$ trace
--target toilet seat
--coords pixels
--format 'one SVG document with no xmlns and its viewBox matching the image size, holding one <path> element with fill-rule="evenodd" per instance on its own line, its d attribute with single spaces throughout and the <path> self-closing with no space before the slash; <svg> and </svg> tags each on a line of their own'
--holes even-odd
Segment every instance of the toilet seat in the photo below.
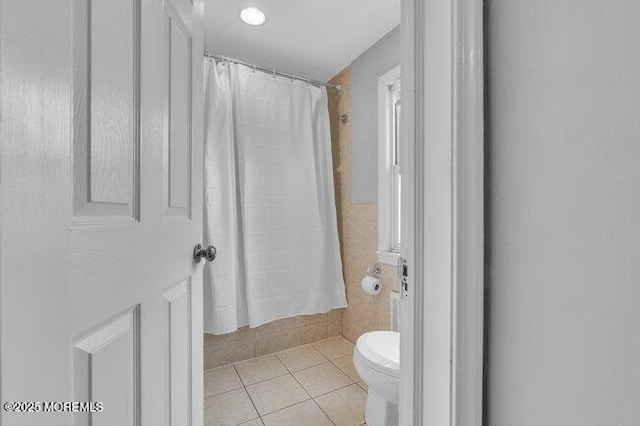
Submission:
<svg viewBox="0 0 640 426">
<path fill-rule="evenodd" d="M 391 331 L 373 331 L 364 334 L 358 339 L 356 347 L 356 353 L 362 362 L 371 368 L 381 373 L 397 378 L 399 378 L 399 333 Z"/>
</svg>

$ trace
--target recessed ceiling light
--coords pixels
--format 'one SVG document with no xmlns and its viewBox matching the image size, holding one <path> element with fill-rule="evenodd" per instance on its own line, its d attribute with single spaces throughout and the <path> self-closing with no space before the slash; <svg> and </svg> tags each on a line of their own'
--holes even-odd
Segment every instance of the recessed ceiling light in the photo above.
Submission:
<svg viewBox="0 0 640 426">
<path fill-rule="evenodd" d="M 254 26 L 258 26 L 264 24 L 266 18 L 264 13 L 260 9 L 252 7 L 248 7 L 241 10 L 240 15 L 240 19 L 247 24 Z"/>
</svg>

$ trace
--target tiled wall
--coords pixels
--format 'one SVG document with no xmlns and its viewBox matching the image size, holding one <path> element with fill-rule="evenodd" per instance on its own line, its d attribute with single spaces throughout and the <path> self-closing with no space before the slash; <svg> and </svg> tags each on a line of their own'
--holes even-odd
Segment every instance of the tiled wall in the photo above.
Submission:
<svg viewBox="0 0 640 426">
<path fill-rule="evenodd" d="M 360 284 L 367 271 L 377 260 L 378 203 L 351 204 L 351 127 L 350 82 L 351 68 L 348 67 L 332 79 L 332 83 L 342 85 L 343 90 L 339 92 L 329 89 L 329 110 L 336 191 L 336 200 L 338 212 L 338 222 L 344 274 L 347 288 L 348 307 L 343 314 L 343 335 L 354 343 L 363 332 L 390 328 L 390 290 L 398 291 L 399 285 L 396 275 L 396 267 L 383 264 L 383 290 L 379 295 L 373 296 L 365 294 L 362 290 Z M 345 123 L 338 122 L 338 117 L 343 114 L 347 114 L 350 120 Z M 371 149 L 377 149 L 377 140 L 371 140 Z M 374 121 L 370 125 L 378 127 Z"/>
<path fill-rule="evenodd" d="M 342 325 L 343 309 L 338 309 L 325 313 L 278 320 L 256 328 L 243 327 L 235 332 L 218 336 L 204 334 L 204 368 L 209 369 L 243 360 L 273 353 L 286 349 L 321 340 L 342 334 Z"/>
</svg>

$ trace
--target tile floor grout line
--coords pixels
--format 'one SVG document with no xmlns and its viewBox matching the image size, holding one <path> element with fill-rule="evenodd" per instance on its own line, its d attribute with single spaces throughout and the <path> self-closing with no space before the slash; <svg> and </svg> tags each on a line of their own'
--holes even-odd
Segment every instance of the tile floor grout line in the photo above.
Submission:
<svg viewBox="0 0 640 426">
<path fill-rule="evenodd" d="M 285 368 L 289 373 L 289 374 L 293 375 L 293 371 L 289 369 L 285 363 L 284 365 L 284 362 L 278 357 L 277 352 L 275 355 L 278 360 L 283 364 Z"/>
<path fill-rule="evenodd" d="M 312 365 L 295 371 L 292 370 L 284 364 L 284 363 L 278 356 L 276 352 L 276 356 L 288 371 L 292 374 L 309 369 L 315 367 L 319 365 L 325 364 L 328 362 L 332 362 L 316 349 L 314 348 L 313 348 L 321 357 L 325 359 L 325 361 L 321 362 L 322 363 Z M 308 345 L 303 345 L 299 348 L 306 346 Z"/>
<path fill-rule="evenodd" d="M 235 366 L 235 365 L 232 364 L 232 369 L 233 367 L 234 371 L 238 377 L 243 387 L 242 388 L 249 399 L 258 417 L 263 424 L 264 426 L 264 423 L 261 418 L 260 414 L 256 406 L 243 381 Z"/>
<path fill-rule="evenodd" d="M 337 426 L 335 422 L 331 418 L 319 404 L 315 399 L 316 398 L 312 398 L 313 403 L 318 407 L 321 411 L 329 420 L 334 426 Z"/>
<path fill-rule="evenodd" d="M 351 386 L 355 384 L 361 391 L 363 389 L 359 387 L 356 382 L 353 382 L 348 384 L 332 390 L 321 394 L 312 398 L 319 398 L 326 395 L 330 394 L 330 393 L 338 391 L 346 388 Z"/>
<path fill-rule="evenodd" d="M 299 385 L 309 397 L 311 399 L 313 399 L 313 397 L 302 384 L 293 374 L 294 373 L 290 373 L 293 378 Z"/>
<path fill-rule="evenodd" d="M 332 364 L 336 369 L 348 379 L 352 382 L 348 384 L 324 393 L 320 394 L 316 396 L 311 396 L 312 398 L 316 398 L 327 394 L 337 390 L 342 389 L 351 385 L 352 384 L 358 384 L 353 379 L 333 364 Z M 302 383 L 299 384 L 304 387 Z M 319 364 L 322 365 L 327 364 L 325 363 L 323 364 Z"/>
<path fill-rule="evenodd" d="M 270 378 L 253 383 L 245 385 L 242 385 L 246 387 L 251 387 L 255 385 L 261 384 L 268 381 L 279 378 L 291 373 L 287 372 Z"/>
<path fill-rule="evenodd" d="M 239 377 L 241 382 L 245 388 L 247 387 L 256 385 L 277 378 L 281 377 L 286 375 L 287 373 L 282 374 L 253 383 L 249 384 L 245 384 L 241 376 L 236 367 L 237 362 L 233 364 L 231 364 Z M 286 367 L 276 356 L 276 358 L 285 369 L 288 373 L 288 369 Z M 274 354 L 269 354 L 275 356 L 275 352 Z"/>
<path fill-rule="evenodd" d="M 331 361 L 334 366 L 340 371 L 352 380 L 357 384 L 363 381 L 360 377 L 356 369 L 356 374 L 358 375 L 358 379 L 360 380 L 356 380 L 352 377 L 350 375 L 334 362 L 332 361 Z M 345 357 L 349 355 L 344 355 L 346 356 L 338 358 L 335 360 L 340 359 Z M 353 365 L 353 353 L 351 359 Z M 354 368 L 355 370 L 355 366 L 354 364 Z"/>
<path fill-rule="evenodd" d="M 255 383 L 245 384 L 243 379 L 237 371 L 235 364 L 231 364 L 239 378 L 243 387 L 246 388 L 250 387 L 272 380 L 288 375 L 292 375 L 295 379 L 295 374 L 320 366 L 327 364 L 332 364 L 336 369 L 347 377 L 355 383 L 358 383 L 347 374 L 339 367 L 334 363 L 328 359 L 324 362 L 307 367 L 299 370 L 293 371 L 291 370 L 278 359 L 283 365 L 283 366 L 287 371 L 286 373 L 256 382 Z M 219 395 L 230 392 L 239 388 L 217 394 Z"/>
<path fill-rule="evenodd" d="M 366 393 L 366 391 L 360 387 L 359 382 L 355 380 L 339 367 L 334 361 L 353 355 L 353 351 L 349 354 L 345 354 L 331 359 L 314 346 L 314 343 L 320 343 L 329 340 L 336 340 L 340 337 L 351 343 L 346 337 L 342 336 L 333 336 L 333 337 L 314 342 L 304 344 L 299 346 L 252 358 L 204 370 L 205 372 L 226 367 L 232 367 L 241 384 L 240 388 L 229 390 L 225 392 L 205 398 L 206 399 L 226 394 L 240 389 L 244 390 L 257 414 L 258 418 L 249 420 L 259 420 L 263 426 L 266 425 L 263 418 L 269 415 L 292 407 L 307 401 L 312 401 L 329 420 L 333 426 L 336 424 L 320 405 L 316 399 L 322 397 L 331 393 L 336 392 L 354 385 L 360 390 Z M 292 404 L 291 404 L 274 411 L 261 415 L 247 388 L 256 385 L 272 380 L 284 377 L 287 375 L 291 376 L 309 398 Z M 300 372 L 329 363 L 352 382 L 351 383 L 318 395 L 314 397 L 307 390 L 297 378 L 294 374 Z M 268 357 L 273 356 L 284 369 L 286 373 L 248 385 L 241 376 L 236 365 L 245 361 Z M 309 346 L 325 361 L 301 369 L 294 372 L 284 363 L 279 354 Z"/>
<path fill-rule="evenodd" d="M 311 401 L 316 405 L 329 420 L 334 426 L 335 424 L 324 411 L 317 403 L 314 399 L 315 398 L 311 398 L 288 406 L 269 413 L 264 416 L 260 417 L 261 421 L 263 417 L 268 416 L 272 414 L 277 413 L 301 404 Z M 264 420 L 263 423 L 264 425 Z"/>
<path fill-rule="evenodd" d="M 334 360 L 329 359 L 325 357 L 320 353 L 319 353 L 325 360 L 325 361 L 294 371 L 287 367 L 284 363 L 277 355 L 277 352 L 272 355 L 274 355 L 289 374 L 294 374 L 300 372 L 329 363 L 333 365 L 341 372 L 346 375 L 350 378 L 339 366 L 335 364 Z M 245 384 L 241 377 L 239 373 L 237 373 L 240 379 L 242 384 L 246 387 L 251 386 L 271 380 L 286 375 L 286 373 L 256 382 L 255 383 Z M 237 371 L 235 364 L 228 365 L 232 367 Z M 350 355 L 348 354 L 335 359 L 340 359 Z"/>
<path fill-rule="evenodd" d="M 234 371 L 238 377 L 244 389 L 246 386 L 236 367 L 235 364 L 231 364 L 231 366 L 234 370 Z"/>
<path fill-rule="evenodd" d="M 303 402 L 309 401 L 310 400 L 314 398 L 309 397 L 308 399 L 304 399 L 304 400 L 293 403 L 290 404 L 278 409 L 278 410 L 268 412 L 263 415 L 262 415 L 259 413 L 258 413 L 261 419 L 264 417 L 268 416 L 278 411 L 284 410 L 285 409 L 290 408 L 294 406 Z"/>
<path fill-rule="evenodd" d="M 313 399 L 311 396 L 302 385 L 297 380 L 291 373 L 290 373 L 276 377 L 277 378 L 285 377 L 287 375 L 291 376 L 300 386 L 305 393 L 309 396 L 309 398 L 302 401 L 299 401 L 295 403 L 290 404 L 277 410 L 266 413 L 264 415 L 260 414 L 256 407 L 255 407 L 258 414 L 261 419 L 264 417 L 269 415 L 277 411 L 283 410 L 284 409 L 289 408 L 300 403 Z M 251 397 L 251 396 L 245 386 L 245 390 L 249 396 L 250 399 L 253 404 Z M 267 381 L 264 381 L 260 383 L 263 383 Z M 268 379 L 271 380 L 273 379 Z"/>
<path fill-rule="evenodd" d="M 314 342 L 306 343 L 300 345 L 263 355 L 259 356 L 256 356 L 252 358 L 248 358 L 236 361 L 205 369 L 203 369 L 203 373 L 209 371 L 214 370 L 225 367 L 234 366 L 234 365 L 242 362 L 260 358 L 275 354 L 294 350 L 302 347 L 309 346 L 313 347 L 316 351 L 321 352 L 316 348 L 315 348 L 314 344 L 322 342 L 328 340 L 334 339 L 338 337 L 342 337 L 349 342 L 355 346 L 355 344 L 350 340 L 343 335 L 335 336 L 320 340 Z M 321 353 L 321 355 L 325 355 Z"/>
<path fill-rule="evenodd" d="M 280 360 L 280 359 L 277 355 L 278 352 L 274 353 L 273 355 L 283 368 L 284 367 L 288 372 L 288 369 L 282 360 Z"/>
<path fill-rule="evenodd" d="M 245 388 L 245 386 L 242 380 L 242 379 L 235 368 L 233 364 L 229 364 L 231 365 L 225 366 L 225 369 L 229 367 L 233 369 L 241 385 L 241 386 L 236 388 L 230 389 L 226 391 L 215 394 L 214 395 L 204 396 L 203 400 L 206 400 L 211 398 L 216 397 Z M 221 368 L 223 367 L 219 367 L 217 368 Z"/>
<path fill-rule="evenodd" d="M 264 421 L 262 417 L 260 416 L 259 415 L 258 419 L 263 426 L 266 426 Z"/>
<path fill-rule="evenodd" d="M 296 380 L 302 388 L 309 396 L 310 398 L 329 420 L 334 426 L 336 426 L 335 422 L 331 419 L 331 418 L 322 408 L 306 389 L 298 379 L 292 374 L 291 374 L 295 381 Z"/>
<path fill-rule="evenodd" d="M 351 386 L 355 384 L 360 390 L 365 391 L 353 379 L 340 370 L 351 382 L 348 384 L 314 396 L 311 395 L 300 381 L 290 372 L 286 374 L 262 381 L 248 386 L 251 386 L 271 380 L 289 375 L 300 385 L 303 390 L 309 397 L 308 399 L 291 404 L 274 411 L 261 415 L 258 410 L 250 394 L 247 389 L 247 385 L 245 385 L 240 376 L 235 369 L 235 365 L 232 365 L 241 382 L 242 386 L 243 387 L 231 390 L 205 398 L 206 399 L 222 395 L 242 389 L 245 390 L 248 397 L 260 419 L 263 417 L 310 400 L 314 401 L 327 417 L 329 417 L 327 413 L 321 408 L 315 399 Z M 320 366 L 327 363 L 319 364 Z"/>
<path fill-rule="evenodd" d="M 344 339 L 355 345 L 356 345 L 356 342 L 354 342 L 345 336 L 343 335 L 341 335 Z"/>
<path fill-rule="evenodd" d="M 276 352 L 276 357 L 280 360 L 288 371 L 291 376 L 296 380 L 306 393 L 310 396 L 310 400 L 316 405 L 331 423 L 332 425 L 336 426 L 332 419 L 328 415 L 318 404 L 315 400 L 298 380 L 294 375 L 294 371 L 287 367 L 282 360 L 278 356 Z M 309 345 L 312 349 L 316 351 L 322 357 L 326 359 L 313 345 Z M 302 371 L 306 369 L 297 370 L 297 371 Z M 307 346 L 308 345 L 303 345 L 299 347 Z M 323 363 L 314 366 L 325 364 Z M 313 366 L 307 368 L 313 368 Z"/>
<path fill-rule="evenodd" d="M 323 394 L 315 398 L 312 398 L 323 412 L 322 408 L 316 400 L 316 398 L 318 398 L 329 394 L 333 392 L 336 392 L 351 386 L 355 384 L 357 388 L 363 391 L 364 391 L 356 382 L 350 384 L 334 390 Z M 365 423 L 361 424 L 360 426 L 364 425 L 366 426 L 366 420 Z M 365 397 L 367 393 L 365 390 Z M 364 418 L 364 411 L 363 413 L 363 420 Z M 326 413 L 327 417 L 329 417 Z M 331 418 L 330 419 L 332 422 Z"/>
<path fill-rule="evenodd" d="M 332 364 L 331 361 L 327 360 L 326 361 L 300 369 L 295 371 L 291 371 L 291 374 L 299 373 L 316 367 L 324 365 L 330 363 Z"/>
</svg>

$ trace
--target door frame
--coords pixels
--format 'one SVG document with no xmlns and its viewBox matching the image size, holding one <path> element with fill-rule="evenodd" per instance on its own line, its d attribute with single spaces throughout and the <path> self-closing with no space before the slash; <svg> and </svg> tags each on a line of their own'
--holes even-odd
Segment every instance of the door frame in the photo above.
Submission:
<svg viewBox="0 0 640 426">
<path fill-rule="evenodd" d="M 402 306 L 401 337 L 401 348 L 400 425 L 453 426 L 482 426 L 484 283 L 484 74 L 483 41 L 483 0 L 402 0 L 401 49 L 403 74 L 402 97 L 405 106 L 403 135 L 407 142 L 404 157 L 407 184 L 403 188 L 403 223 L 411 224 L 404 227 L 402 257 L 407 259 L 409 292 Z"/>
</svg>

